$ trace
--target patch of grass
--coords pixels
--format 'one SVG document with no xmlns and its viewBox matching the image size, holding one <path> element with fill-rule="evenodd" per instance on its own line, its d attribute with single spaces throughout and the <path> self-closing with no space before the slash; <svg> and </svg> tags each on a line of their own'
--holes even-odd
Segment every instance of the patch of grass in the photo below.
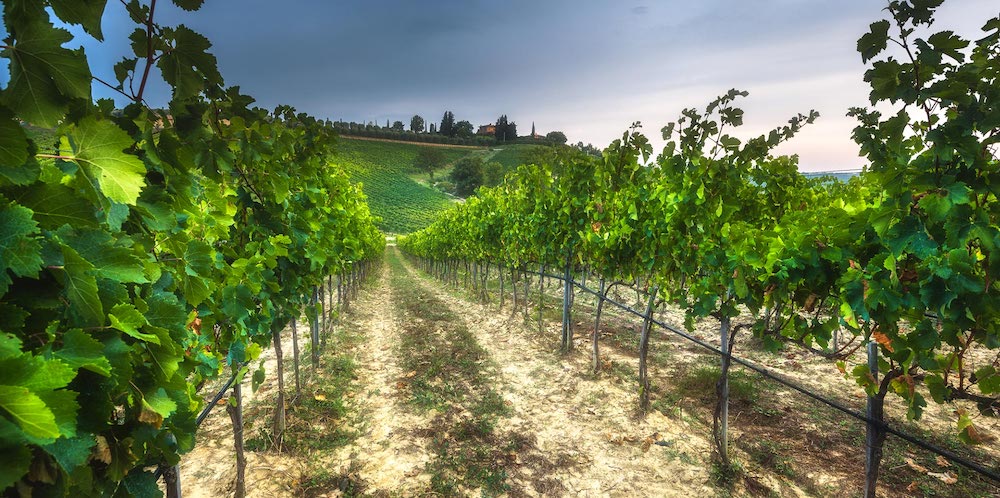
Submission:
<svg viewBox="0 0 1000 498">
<path fill-rule="evenodd" d="M 299 482 L 294 492 L 295 496 L 312 497 L 328 496 L 333 489 L 341 493 L 337 496 L 352 497 L 366 496 L 367 483 L 357 474 L 356 470 L 346 473 L 333 473 L 328 469 L 320 467 L 309 473 L 308 477 Z"/>
<path fill-rule="evenodd" d="M 320 368 L 312 375 L 312 383 L 307 387 L 303 386 L 302 395 L 297 404 L 288 406 L 286 428 L 283 440 L 285 449 L 292 452 L 309 453 L 316 451 L 327 451 L 351 444 L 358 435 L 349 422 L 350 412 L 346 399 L 353 388 L 352 384 L 357 366 L 350 351 L 363 339 L 359 334 L 350 332 L 355 327 L 341 327 L 334 332 L 329 340 L 325 354 L 320 356 Z"/>
<path fill-rule="evenodd" d="M 791 460 L 786 454 L 788 450 L 785 445 L 768 440 L 758 440 L 750 443 L 746 450 L 753 461 L 763 467 L 771 469 L 778 474 L 790 478 L 794 478 L 796 473 Z"/>
<path fill-rule="evenodd" d="M 728 496 L 733 490 L 736 484 L 745 474 L 743 464 L 737 460 L 733 460 L 728 464 L 717 461 L 712 463 L 709 474 L 711 483 L 719 489 L 724 496 Z"/>
<path fill-rule="evenodd" d="M 714 403 L 716 399 L 716 386 L 721 374 L 721 368 L 716 365 L 702 365 L 683 371 L 675 380 L 674 385 L 675 391 L 678 395 L 708 404 Z M 761 389 L 765 384 L 759 379 L 738 368 L 730 368 L 729 373 L 729 387 L 730 403 L 737 403 L 752 407 L 761 401 L 763 393 Z"/>
</svg>

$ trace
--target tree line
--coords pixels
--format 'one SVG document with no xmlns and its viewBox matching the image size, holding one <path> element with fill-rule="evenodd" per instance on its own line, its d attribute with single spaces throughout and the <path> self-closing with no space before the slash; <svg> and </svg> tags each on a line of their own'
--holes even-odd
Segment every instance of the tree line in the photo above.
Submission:
<svg viewBox="0 0 1000 498">
<path fill-rule="evenodd" d="M 411 116 L 408 127 L 401 119 L 391 122 L 387 119 L 384 126 L 374 121 L 364 122 L 326 120 L 326 125 L 344 135 L 403 140 L 409 141 L 463 145 L 489 146 L 499 144 L 523 143 L 543 145 L 563 145 L 567 143 L 567 136 L 562 131 L 552 131 L 543 136 L 535 136 L 533 127 L 531 136 L 519 136 L 516 123 L 508 120 L 506 114 L 499 116 L 495 122 L 484 126 L 492 126 L 493 130 L 487 134 L 479 134 L 473 124 L 467 120 L 457 120 L 452 111 L 445 111 L 439 123 L 431 122 L 418 114 Z"/>
</svg>

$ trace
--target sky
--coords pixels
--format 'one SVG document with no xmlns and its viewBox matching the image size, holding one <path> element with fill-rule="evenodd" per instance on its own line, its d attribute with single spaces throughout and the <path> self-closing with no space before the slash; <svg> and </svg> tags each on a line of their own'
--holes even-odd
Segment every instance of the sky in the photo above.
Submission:
<svg viewBox="0 0 1000 498">
<path fill-rule="evenodd" d="M 745 139 L 781 125 L 796 114 L 816 109 L 821 118 L 776 152 L 799 155 L 801 171 L 859 169 L 864 163 L 849 135 L 855 122 L 844 115 L 849 107 L 867 105 L 867 90 L 856 42 L 872 22 L 883 18 L 885 2 L 874 0 L 703 0 L 699 1 L 601 0 L 414 1 L 410 0 L 208 0 L 199 12 L 185 12 L 162 0 L 157 4 L 157 21 L 165 25 L 183 24 L 209 37 L 227 85 L 238 85 L 266 108 L 287 104 L 317 117 L 349 121 L 404 121 L 416 114 L 438 123 L 446 110 L 478 127 L 504 114 L 517 123 L 519 134 L 529 134 L 533 122 L 539 133 L 562 130 L 573 144 L 581 141 L 603 148 L 638 120 L 657 149 L 663 145 L 659 129 L 689 107 L 702 107 L 732 87 L 750 92 L 742 104 L 746 125 L 733 133 Z M 135 28 L 119 2 L 109 1 L 103 22 L 106 43 L 99 43 L 76 29 L 96 75 L 113 82 L 112 65 L 129 51 L 127 37 Z M 983 23 L 1000 12 L 997 0 L 949 0 L 939 11 L 935 30 L 950 29 L 975 40 Z M 164 105 L 169 91 L 161 83 L 146 91 L 151 105 Z M 95 87 L 95 97 L 113 97 L 111 92 Z M 0 67 L 0 85 L 6 82 L 6 67 Z"/>
</svg>

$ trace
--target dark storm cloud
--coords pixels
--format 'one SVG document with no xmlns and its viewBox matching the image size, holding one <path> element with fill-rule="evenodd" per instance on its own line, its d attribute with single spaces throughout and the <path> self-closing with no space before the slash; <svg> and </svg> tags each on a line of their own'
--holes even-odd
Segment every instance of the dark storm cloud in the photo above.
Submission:
<svg viewBox="0 0 1000 498">
<path fill-rule="evenodd" d="M 604 146 L 635 120 L 643 120 L 650 136 L 684 107 L 701 106 L 731 87 L 749 90 L 746 133 L 758 133 L 782 123 L 792 114 L 815 108 L 824 116 L 792 143 L 788 152 L 800 152 L 806 169 L 858 166 L 857 148 L 849 139 L 852 122 L 843 116 L 848 106 L 866 104 L 867 91 L 861 77 L 865 69 L 855 51 L 855 41 L 882 12 L 883 2 L 868 0 L 783 0 L 623 1 L 619 0 L 481 1 L 418 1 L 406 0 L 340 1 L 208 0 L 200 12 L 187 13 L 162 0 L 157 5 L 158 20 L 166 25 L 185 24 L 209 37 L 228 85 L 239 85 L 265 108 L 287 103 L 318 117 L 362 121 L 408 120 L 415 112 L 436 123 L 446 109 L 479 125 L 506 113 L 525 133 L 533 120 L 542 132 L 560 129 L 572 139 Z M 86 42 L 85 47 L 97 74 L 112 79 L 111 66 L 128 52 L 127 35 L 135 28 L 117 2 L 109 2 L 104 22 L 108 43 Z M 938 17 L 945 26 L 973 35 L 988 15 L 996 15 L 995 0 L 948 1 Z M 151 86 L 150 101 L 159 106 L 168 99 L 164 84 Z"/>
</svg>

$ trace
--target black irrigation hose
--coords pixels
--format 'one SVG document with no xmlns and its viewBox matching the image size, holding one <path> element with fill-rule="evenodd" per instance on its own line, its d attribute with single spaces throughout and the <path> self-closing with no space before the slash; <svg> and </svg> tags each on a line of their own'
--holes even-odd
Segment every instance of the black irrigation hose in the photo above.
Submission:
<svg viewBox="0 0 1000 498">
<path fill-rule="evenodd" d="M 758 366 L 750 361 L 730 355 L 714 346 L 658 320 L 650 317 L 651 322 L 708 350 L 717 355 L 729 357 L 730 361 L 741 365 L 765 377 L 848 415 L 898 437 L 916 446 L 941 456 L 947 459 L 995 481 L 1000 482 L 1000 473 L 949 451 L 933 445 L 921 439 L 891 427 L 886 422 L 868 418 L 863 414 L 832 400 L 812 392 L 801 386 L 785 379 L 763 367 Z M 622 304 L 576 282 L 571 279 L 571 283 L 578 288 L 641 318 L 645 318 L 644 314 L 627 305 Z M 526 273 L 564 280 L 563 276 L 537 272 L 525 269 Z"/>
</svg>

